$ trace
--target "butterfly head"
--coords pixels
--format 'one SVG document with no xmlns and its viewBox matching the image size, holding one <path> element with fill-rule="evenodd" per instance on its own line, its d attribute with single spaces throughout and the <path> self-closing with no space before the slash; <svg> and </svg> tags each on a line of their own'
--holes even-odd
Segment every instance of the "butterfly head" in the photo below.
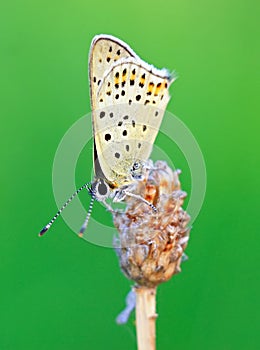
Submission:
<svg viewBox="0 0 260 350">
<path fill-rule="evenodd" d="M 139 161 L 135 161 L 133 164 L 131 170 L 130 168 L 130 173 L 133 180 L 143 180 L 144 176 L 144 162 Z"/>
</svg>

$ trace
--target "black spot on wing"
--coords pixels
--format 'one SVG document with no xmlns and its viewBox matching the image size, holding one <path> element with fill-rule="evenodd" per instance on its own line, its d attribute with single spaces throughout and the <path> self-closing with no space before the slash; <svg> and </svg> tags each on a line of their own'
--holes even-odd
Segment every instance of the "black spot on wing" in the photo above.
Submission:
<svg viewBox="0 0 260 350">
<path fill-rule="evenodd" d="M 105 139 L 106 141 L 110 141 L 111 139 L 111 134 L 105 134 Z"/>
</svg>

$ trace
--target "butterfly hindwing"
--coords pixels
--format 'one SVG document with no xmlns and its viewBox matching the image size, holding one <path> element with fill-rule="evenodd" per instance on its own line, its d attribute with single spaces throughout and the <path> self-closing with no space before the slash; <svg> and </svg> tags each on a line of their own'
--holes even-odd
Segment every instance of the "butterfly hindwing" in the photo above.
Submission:
<svg viewBox="0 0 260 350">
<path fill-rule="evenodd" d="M 169 74 L 166 70 L 158 70 L 147 64 L 142 60 L 134 58 L 125 58 L 114 64 L 104 77 L 102 83 L 97 92 L 97 101 L 99 108 L 93 112 L 93 117 L 95 121 L 95 136 L 97 151 L 99 158 L 100 165 L 109 181 L 126 182 L 130 179 L 130 174 L 129 170 L 135 161 L 145 161 L 149 158 L 153 144 L 159 129 L 163 116 L 165 110 L 170 97 L 168 89 L 171 82 Z"/>
</svg>

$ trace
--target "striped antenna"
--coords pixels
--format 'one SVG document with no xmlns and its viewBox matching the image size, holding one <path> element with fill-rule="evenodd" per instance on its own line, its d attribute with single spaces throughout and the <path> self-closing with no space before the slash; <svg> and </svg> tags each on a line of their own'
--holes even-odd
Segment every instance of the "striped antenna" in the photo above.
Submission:
<svg viewBox="0 0 260 350">
<path fill-rule="evenodd" d="M 80 230 L 78 235 L 82 238 L 84 233 L 86 229 L 92 212 L 93 206 L 93 204 L 96 198 L 92 190 L 89 191 L 92 197 L 91 198 L 90 204 L 89 207 L 86 218 Z"/>
<path fill-rule="evenodd" d="M 45 234 L 50 228 L 54 222 L 59 216 L 61 213 L 76 196 L 84 189 L 86 189 L 91 193 L 92 197 L 91 202 L 93 207 L 93 196 L 91 188 L 88 186 L 91 186 L 91 183 L 86 183 L 77 190 L 72 195 L 60 209 L 47 225 L 40 231 L 39 236 L 41 236 Z"/>
</svg>

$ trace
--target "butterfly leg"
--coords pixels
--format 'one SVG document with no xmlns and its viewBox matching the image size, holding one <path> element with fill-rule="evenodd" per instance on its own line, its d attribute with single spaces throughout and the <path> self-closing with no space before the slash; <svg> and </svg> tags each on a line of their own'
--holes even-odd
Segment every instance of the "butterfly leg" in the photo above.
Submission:
<svg viewBox="0 0 260 350">
<path fill-rule="evenodd" d="M 153 209 L 153 211 L 157 212 L 157 208 L 151 203 L 143 198 L 142 196 L 129 192 L 125 190 L 122 190 L 123 193 L 127 196 L 134 198 L 136 198 L 136 199 L 141 201 L 145 203 Z"/>
<path fill-rule="evenodd" d="M 106 201 L 102 201 L 102 202 L 106 208 L 107 210 L 108 211 L 113 214 L 116 212 Z"/>
</svg>

